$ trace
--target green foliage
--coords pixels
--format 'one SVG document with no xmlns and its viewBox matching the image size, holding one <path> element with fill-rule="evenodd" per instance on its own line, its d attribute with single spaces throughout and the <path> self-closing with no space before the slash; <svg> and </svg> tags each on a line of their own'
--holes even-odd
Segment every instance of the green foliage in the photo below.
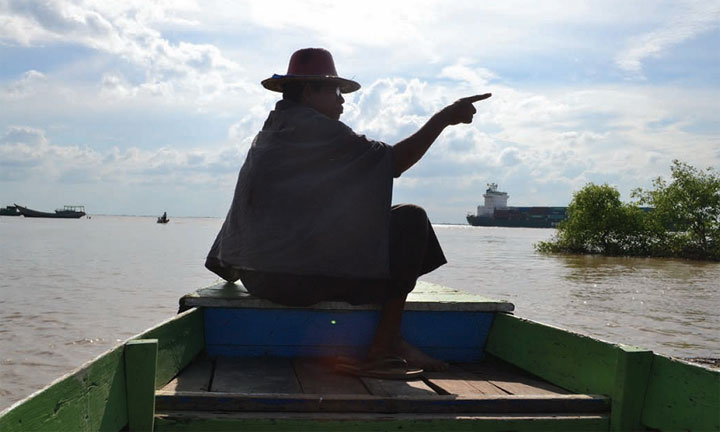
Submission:
<svg viewBox="0 0 720 432">
<path fill-rule="evenodd" d="M 547 252 L 594 253 L 609 255 L 652 256 L 671 256 L 697 259 L 720 260 L 720 178 L 711 168 L 701 171 L 676 160 L 671 168 L 673 181 L 669 184 L 659 177 L 654 182 L 654 190 L 637 189 L 632 193 L 637 203 L 621 203 L 619 193 L 613 186 L 589 184 L 575 194 L 568 208 L 568 219 L 558 226 L 558 230 L 554 239 L 536 244 L 537 251 Z M 652 207 L 651 211 L 645 211 L 641 205 Z"/>
<path fill-rule="evenodd" d="M 659 177 L 653 181 L 654 190 L 645 191 L 639 188 L 633 192 L 633 196 L 638 199 L 640 204 L 645 204 L 654 208 L 653 217 L 655 224 L 668 227 L 662 239 L 663 247 L 669 249 L 672 255 L 693 258 L 701 258 L 720 259 L 720 176 L 710 168 L 701 171 L 675 159 L 671 168 L 673 181 L 669 184 Z"/>
<path fill-rule="evenodd" d="M 606 184 L 598 185 L 591 183 L 575 194 L 567 210 L 569 218 L 559 225 L 557 235 L 554 241 L 538 243 L 537 248 L 542 251 L 551 252 L 596 253 L 611 255 L 646 255 L 649 248 L 645 214 L 642 209 L 630 204 L 625 204 L 620 201 L 620 194 L 615 188 Z"/>
</svg>

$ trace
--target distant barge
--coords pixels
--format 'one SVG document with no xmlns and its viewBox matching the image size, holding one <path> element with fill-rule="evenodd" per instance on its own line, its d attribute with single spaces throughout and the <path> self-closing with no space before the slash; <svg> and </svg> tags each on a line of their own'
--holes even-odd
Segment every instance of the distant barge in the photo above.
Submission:
<svg viewBox="0 0 720 432">
<path fill-rule="evenodd" d="M 477 207 L 477 214 L 467 214 L 467 220 L 470 225 L 477 226 L 518 227 L 539 228 L 554 228 L 561 222 L 567 219 L 566 207 L 507 207 L 508 194 L 497 190 L 497 184 L 490 183 L 484 195 L 484 205 Z"/>
<path fill-rule="evenodd" d="M 57 209 L 54 213 L 37 211 L 15 204 L 15 206 L 24 217 L 43 218 L 66 218 L 75 219 L 80 218 L 86 215 L 84 206 L 70 206 L 66 205 L 63 209 Z"/>
</svg>

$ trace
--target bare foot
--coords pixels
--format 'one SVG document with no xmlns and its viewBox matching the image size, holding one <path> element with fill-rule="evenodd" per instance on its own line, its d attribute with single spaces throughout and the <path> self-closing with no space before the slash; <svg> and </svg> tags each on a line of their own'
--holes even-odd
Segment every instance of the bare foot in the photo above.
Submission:
<svg viewBox="0 0 720 432">
<path fill-rule="evenodd" d="M 426 371 L 440 371 L 447 370 L 450 366 L 445 362 L 434 358 L 426 354 L 403 339 L 389 351 L 383 351 L 371 348 L 368 358 L 379 358 L 391 356 L 396 356 L 405 359 L 410 367 L 420 368 Z"/>
</svg>

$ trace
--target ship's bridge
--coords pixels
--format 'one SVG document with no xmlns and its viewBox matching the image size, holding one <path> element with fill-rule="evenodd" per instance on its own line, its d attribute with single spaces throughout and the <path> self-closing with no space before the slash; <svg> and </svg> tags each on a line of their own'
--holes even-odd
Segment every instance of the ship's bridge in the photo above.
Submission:
<svg viewBox="0 0 720 432">
<path fill-rule="evenodd" d="M 505 192 L 498 191 L 496 183 L 489 183 L 484 196 L 484 205 L 477 207 L 477 216 L 488 216 L 492 217 L 495 209 L 508 209 L 507 202 L 509 195 Z"/>
</svg>

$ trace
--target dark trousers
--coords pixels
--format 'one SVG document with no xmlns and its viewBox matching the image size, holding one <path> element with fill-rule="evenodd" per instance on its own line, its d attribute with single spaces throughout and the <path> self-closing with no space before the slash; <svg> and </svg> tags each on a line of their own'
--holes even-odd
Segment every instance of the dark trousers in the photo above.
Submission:
<svg viewBox="0 0 720 432">
<path fill-rule="evenodd" d="M 404 204 L 395 206 L 391 209 L 390 238 L 390 279 L 371 279 L 297 275 L 261 272 L 241 269 L 239 275 L 243 284 L 251 294 L 281 304 L 291 306 L 307 306 L 323 301 L 343 301 L 353 304 L 381 304 L 389 299 L 405 296 L 413 289 L 419 276 L 430 272 L 447 262 L 433 229 L 424 210 L 417 206 Z"/>
</svg>

